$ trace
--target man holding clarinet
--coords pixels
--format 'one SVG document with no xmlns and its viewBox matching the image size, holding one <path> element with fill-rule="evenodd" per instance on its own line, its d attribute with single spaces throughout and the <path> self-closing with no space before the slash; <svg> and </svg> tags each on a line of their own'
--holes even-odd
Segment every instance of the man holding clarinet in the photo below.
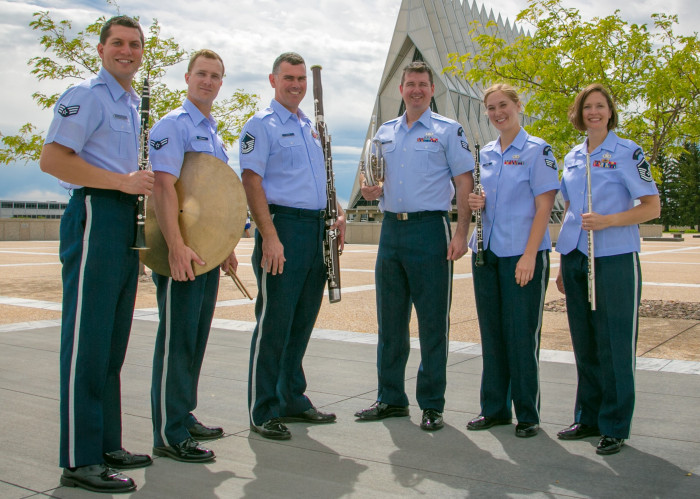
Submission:
<svg viewBox="0 0 700 499">
<path fill-rule="evenodd" d="M 108 493 L 126 492 L 136 489 L 134 481 L 113 469 L 137 468 L 152 464 L 150 456 L 129 453 L 122 448 L 120 376 L 129 337 L 137 288 L 138 252 L 132 248 L 135 240 L 137 216 L 137 195 L 151 195 L 154 181 L 153 172 L 138 169 L 139 115 L 138 110 L 139 98 L 130 84 L 142 61 L 144 41 L 142 30 L 137 21 L 127 16 L 110 18 L 103 26 L 97 48 L 103 66 L 98 75 L 66 91 L 58 100 L 40 159 L 41 170 L 59 178 L 61 184 L 71 192 L 71 199 L 61 221 L 59 254 L 63 267 L 63 301 L 60 358 L 60 466 L 64 468 L 61 483 L 67 486 Z"/>
</svg>

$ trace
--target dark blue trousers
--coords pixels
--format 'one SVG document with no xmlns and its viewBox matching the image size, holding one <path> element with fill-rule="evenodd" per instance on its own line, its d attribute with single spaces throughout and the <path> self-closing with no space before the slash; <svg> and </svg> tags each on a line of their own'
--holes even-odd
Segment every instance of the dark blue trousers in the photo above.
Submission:
<svg viewBox="0 0 700 499">
<path fill-rule="evenodd" d="M 175 281 L 171 278 L 153 272 L 152 276 L 156 286 L 160 322 L 157 332 L 153 362 L 151 398 L 154 446 L 171 446 L 182 442 L 190 436 L 188 430 L 197 421 L 192 413 L 197 405 L 197 392 L 199 378 L 217 298 L 220 272 L 218 266 L 208 272 L 197 276 L 194 281 Z"/>
<path fill-rule="evenodd" d="M 122 428 L 121 424 L 120 373 L 124 360 L 130 332 L 137 287 L 138 261 L 137 251 L 130 248 L 135 239 L 136 200 L 134 196 L 115 191 L 85 188 L 75 190 L 61 221 L 59 257 L 62 263 L 63 293 L 63 308 L 60 353 L 60 467 L 75 467 L 103 463 L 103 453 L 121 449 Z"/>
<path fill-rule="evenodd" d="M 253 424 L 260 425 L 272 418 L 297 414 L 307 410 L 313 406 L 305 393 L 307 384 L 302 365 L 303 358 L 322 302 L 326 277 L 322 245 L 325 223 L 320 211 L 305 210 L 270 206 L 271 212 L 277 233 L 283 246 L 286 260 L 282 274 L 272 275 L 260 267 L 262 256 L 262 235 L 256 230 L 252 263 L 258 285 L 258 292 L 255 309 L 257 323 L 253 333 L 251 345 L 248 392 L 250 419 Z"/>
<path fill-rule="evenodd" d="M 595 258 L 596 311 L 591 311 L 588 299 L 588 258 L 577 249 L 570 253 L 561 257 L 562 273 L 565 290 L 568 319 L 577 368 L 578 382 L 574 418 L 575 422 L 599 427 L 603 435 L 618 438 L 629 438 L 635 401 L 635 382 L 636 348 L 638 328 L 638 308 L 640 303 L 642 279 L 638 253 L 631 253 Z"/>
<path fill-rule="evenodd" d="M 405 390 L 405 370 L 410 350 L 409 324 L 411 315 L 411 304 L 415 306 L 418 321 L 421 361 L 417 377 L 416 398 L 421 409 L 433 409 L 443 411 L 445 402 L 446 376 L 453 265 L 446 257 L 451 234 L 450 224 L 445 214 L 426 212 L 426 216 L 409 220 L 399 220 L 387 213 L 383 220 L 375 272 L 378 330 L 377 366 L 378 370 L 378 401 L 393 405 L 408 406 L 408 400 Z"/>
<path fill-rule="evenodd" d="M 512 416 L 511 404 L 515 409 L 517 420 L 524 423 L 539 423 L 540 394 L 539 389 L 539 351 L 544 300 L 549 277 L 549 251 L 538 251 L 533 279 L 523 288 L 515 281 L 515 269 L 521 256 L 499 257 L 488 248 L 484 252 L 485 265 L 479 267 L 475 266 L 476 254 L 472 254 L 472 271 L 482 346 L 483 366 L 481 386 L 481 412 L 483 416 L 509 420 Z"/>
</svg>

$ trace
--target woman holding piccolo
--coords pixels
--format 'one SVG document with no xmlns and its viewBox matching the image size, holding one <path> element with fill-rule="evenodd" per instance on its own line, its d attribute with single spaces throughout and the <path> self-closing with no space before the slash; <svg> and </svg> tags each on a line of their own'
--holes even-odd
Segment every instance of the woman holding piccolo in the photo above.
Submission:
<svg viewBox="0 0 700 499">
<path fill-rule="evenodd" d="M 499 424 L 511 424 L 513 404 L 518 422 L 514 432 L 517 437 L 532 437 L 539 431 L 539 345 L 544 299 L 549 277 L 549 256 L 551 242 L 547 228 L 559 182 L 556 163 L 551 148 L 545 141 L 529 135 L 520 125 L 521 100 L 515 90 L 507 84 L 496 84 L 485 91 L 484 101 L 488 118 L 501 137 L 482 148 L 480 154 L 480 173 L 483 195 L 469 194 L 469 204 L 472 211 L 482 209 L 483 265 L 477 258 L 478 243 L 475 229 L 470 242 L 474 286 L 483 353 L 483 368 L 481 386 L 481 413 L 467 424 L 468 430 L 483 430 Z"/>
<path fill-rule="evenodd" d="M 638 224 L 660 216 L 660 204 L 658 192 L 642 149 L 631 140 L 621 139 L 612 130 L 617 126 L 618 116 L 610 92 L 601 84 L 592 84 L 579 93 L 569 111 L 569 119 L 577 130 L 587 133 L 586 140 L 572 149 L 565 158 L 561 189 L 566 208 L 565 217 L 557 243 L 557 251 L 562 254 L 557 286 L 566 297 L 568 319 L 577 368 L 578 382 L 573 425 L 557 433 L 560 439 L 572 440 L 601 435 L 596 452 L 603 455 L 618 453 L 629 435 L 635 400 L 634 373 L 640 297 L 642 280 L 639 261 L 640 241 Z M 595 251 L 590 268 L 588 256 L 593 247 Z"/>
</svg>

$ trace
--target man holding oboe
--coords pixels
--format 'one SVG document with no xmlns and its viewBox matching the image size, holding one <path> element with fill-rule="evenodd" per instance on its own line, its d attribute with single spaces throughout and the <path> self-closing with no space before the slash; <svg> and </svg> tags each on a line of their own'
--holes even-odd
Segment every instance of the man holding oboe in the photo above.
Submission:
<svg viewBox="0 0 700 499">
<path fill-rule="evenodd" d="M 215 458 L 213 451 L 199 445 L 199 441 L 220 438 L 223 434 L 223 428 L 204 426 L 192 413 L 197 405 L 197 391 L 199 378 L 217 298 L 220 272 L 218 265 L 206 273 L 195 276 L 192 261 L 204 266 L 204 261 L 184 242 L 179 223 L 179 204 L 175 184 L 179 178 L 186 152 L 199 152 L 211 155 L 224 162 L 229 161 L 221 138 L 217 133 L 217 124 L 211 114 L 212 105 L 223 83 L 224 65 L 220 56 L 211 50 L 204 49 L 196 52 L 191 56 L 185 78 L 187 85 L 187 97 L 182 105 L 169 113 L 153 126 L 151 133 L 150 160 L 155 173 L 154 204 L 157 221 L 168 247 L 168 259 L 171 277 L 152 272 L 156 288 L 160 320 L 156 340 L 153 365 L 151 399 L 153 424 L 154 454 L 184 462 L 205 462 Z M 221 265 L 223 271 L 235 270 L 238 264 L 233 251 Z"/>
<path fill-rule="evenodd" d="M 268 108 L 259 112 L 247 122 L 241 134 L 240 147 L 240 164 L 249 207 L 257 226 L 252 262 L 258 285 L 258 292 L 255 310 L 257 322 L 252 338 L 248 389 L 250 429 L 264 437 L 274 439 L 289 439 L 291 435 L 285 422 L 328 423 L 335 421 L 335 414 L 322 412 L 316 408 L 305 394 L 307 385 L 302 366 L 303 357 L 322 301 L 326 277 L 323 249 L 327 200 L 324 155 L 318 132 L 299 106 L 306 93 L 307 77 L 304 59 L 298 54 L 289 52 L 281 55 L 275 60 L 269 79 L 275 96 Z M 345 217 L 339 204 L 337 225 L 341 250 L 344 239 Z"/>
<path fill-rule="evenodd" d="M 434 92 L 433 76 L 430 68 L 423 62 L 414 62 L 403 69 L 400 90 L 407 111 L 403 115 L 382 125 L 374 138 L 386 163 L 386 177 L 383 187 L 363 185 L 362 193 L 366 200 L 380 199 L 380 208 L 384 213 L 375 272 L 379 340 L 378 349 L 378 400 L 369 408 L 357 412 L 355 416 L 361 420 L 370 421 L 409 415 L 408 400 L 404 387 L 405 368 L 410 349 L 409 332 L 411 304 L 415 305 L 418 320 L 421 351 L 421 363 L 418 373 L 416 394 L 418 403 L 423 412 L 420 428 L 430 431 L 442 428 L 445 390 L 453 262 L 465 254 L 471 213 L 467 201 L 467 196 L 473 189 L 472 171 L 474 164 L 462 127 L 456 122 L 431 111 L 430 105 Z M 458 222 L 454 237 L 451 233 L 449 214 L 455 190 L 450 179 L 456 185 Z"/>
<path fill-rule="evenodd" d="M 140 24 L 129 16 L 117 16 L 108 20 L 102 28 L 97 49 L 103 65 L 98 75 L 66 91 L 58 100 L 40 159 L 41 170 L 59 178 L 61 184 L 71 192 L 71 199 L 61 221 L 59 257 L 63 265 L 63 301 L 60 358 L 60 466 L 64 468 L 61 483 L 67 486 L 108 493 L 126 492 L 136 489 L 134 481 L 113 469 L 137 468 L 152 464 L 151 456 L 130 453 L 122 448 L 120 376 L 129 337 L 137 288 L 138 252 L 131 248 L 136 238 L 137 194 L 151 194 L 155 177 L 151 171 L 138 171 L 139 98 L 130 84 L 142 61 L 144 40 Z"/>
</svg>

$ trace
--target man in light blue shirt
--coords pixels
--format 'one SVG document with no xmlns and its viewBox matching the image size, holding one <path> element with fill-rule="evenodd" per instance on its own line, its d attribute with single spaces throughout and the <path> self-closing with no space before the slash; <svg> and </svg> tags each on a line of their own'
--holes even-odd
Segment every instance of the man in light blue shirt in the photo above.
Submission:
<svg viewBox="0 0 700 499">
<path fill-rule="evenodd" d="M 326 175 L 323 151 L 317 130 L 299 107 L 307 88 L 306 65 L 301 55 L 289 52 L 281 55 L 275 61 L 269 80 L 276 94 L 268 108 L 258 113 L 247 122 L 241 134 L 240 147 L 240 164 L 249 207 L 256 224 L 255 245 L 252 261 L 258 285 L 258 293 L 255 310 L 257 322 L 251 344 L 248 393 L 250 429 L 264 437 L 274 439 L 289 439 L 291 435 L 285 422 L 329 423 L 336 420 L 335 414 L 320 412 L 305 394 L 307 385 L 302 366 L 302 361 L 322 300 L 326 279 L 326 269 L 323 256 L 323 241 L 325 233 Z M 338 205 L 338 223 L 340 248 L 344 239 L 345 219 L 342 209 Z"/>
<path fill-rule="evenodd" d="M 421 428 L 429 431 L 442 429 L 445 391 L 453 262 L 465 254 L 471 213 L 467 203 L 467 196 L 473 189 L 472 171 L 475 165 L 463 129 L 458 123 L 431 111 L 430 105 L 434 92 L 432 72 L 424 62 L 415 62 L 404 68 L 400 89 L 406 110 L 403 115 L 382 125 L 374 138 L 386 162 L 386 177 L 383 186 L 362 186 L 362 193 L 366 200 L 380 200 L 379 206 L 384 215 L 375 272 L 376 282 L 379 340 L 378 349 L 378 400 L 369 408 L 354 413 L 361 420 L 369 421 L 408 415 L 408 400 L 404 387 L 405 369 L 410 349 L 409 332 L 411 304 L 415 305 L 419 326 L 421 361 L 417 381 L 417 400 L 423 412 Z M 456 185 L 458 217 L 457 229 L 452 237 L 449 216 L 455 191 Z"/>
<path fill-rule="evenodd" d="M 211 108 L 223 83 L 224 65 L 219 55 L 204 48 L 191 56 L 185 78 L 187 85 L 187 98 L 183 105 L 172 111 L 155 124 L 151 132 L 150 159 L 155 176 L 154 195 L 152 199 L 160 229 L 168 246 L 168 259 L 171 273 L 170 277 L 153 272 L 160 317 L 154 354 L 151 398 L 155 455 L 168 457 L 183 462 L 206 462 L 214 459 L 214 452 L 199 445 L 198 441 L 219 438 L 224 434 L 221 427 L 208 427 L 200 423 L 192 413 L 196 407 L 198 382 L 217 298 L 220 272 L 218 265 L 206 273 L 194 276 L 192 261 L 204 266 L 204 261 L 184 241 L 179 225 L 179 204 L 175 184 L 179 178 L 186 152 L 199 152 L 212 155 L 224 162 L 229 161 L 222 140 L 218 134 L 216 122 L 211 115 Z M 220 265 L 224 271 L 235 270 L 238 264 L 234 252 Z"/>
<path fill-rule="evenodd" d="M 137 194 L 151 194 L 155 177 L 151 171 L 138 171 L 139 99 L 130 84 L 142 61 L 144 36 L 138 22 L 127 16 L 118 16 L 108 20 L 102 28 L 97 49 L 103 66 L 97 76 L 67 90 L 58 100 L 40 159 L 40 169 L 58 178 L 71 193 L 71 199 L 61 221 L 59 257 L 63 265 L 63 299 L 60 362 L 60 416 L 61 420 L 60 465 L 64 470 L 60 480 L 63 485 L 110 493 L 136 490 L 134 481 L 113 469 L 137 468 L 152 464 L 151 456 L 129 453 L 122 448 L 120 373 L 124 360 L 130 332 L 137 286 L 138 254 L 132 247 L 136 238 Z"/>
</svg>

